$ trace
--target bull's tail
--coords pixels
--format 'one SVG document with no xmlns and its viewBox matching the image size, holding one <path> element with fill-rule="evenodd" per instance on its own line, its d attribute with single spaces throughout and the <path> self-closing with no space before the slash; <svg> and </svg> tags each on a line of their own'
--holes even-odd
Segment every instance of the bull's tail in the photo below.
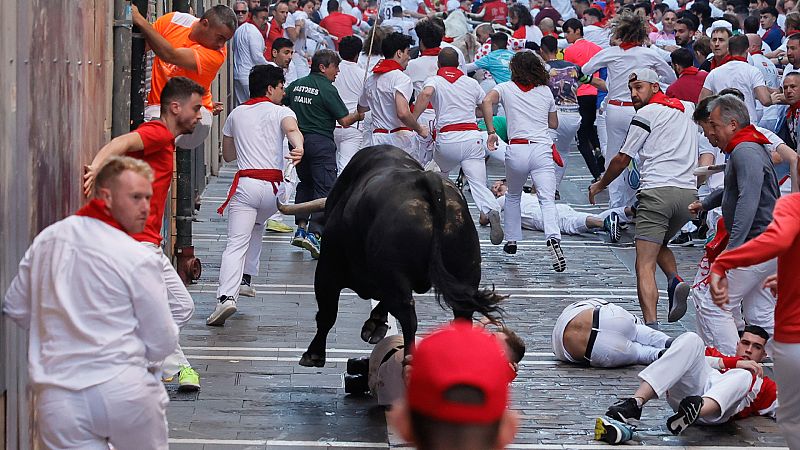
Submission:
<svg viewBox="0 0 800 450">
<path fill-rule="evenodd" d="M 437 300 L 442 307 L 445 302 L 453 311 L 455 317 L 471 319 L 475 311 L 492 320 L 499 320 L 502 311 L 498 304 L 504 297 L 495 293 L 493 289 L 480 290 L 466 282 L 460 280 L 449 272 L 445 266 L 442 254 L 442 243 L 447 211 L 444 184 L 441 176 L 432 172 L 425 172 L 423 183 L 428 192 L 432 218 L 432 232 L 431 251 L 429 263 L 429 275 L 435 290 Z"/>
</svg>

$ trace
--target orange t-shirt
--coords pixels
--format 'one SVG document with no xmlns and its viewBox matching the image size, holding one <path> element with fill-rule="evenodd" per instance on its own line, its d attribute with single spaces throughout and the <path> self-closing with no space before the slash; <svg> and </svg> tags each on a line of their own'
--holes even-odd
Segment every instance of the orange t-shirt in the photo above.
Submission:
<svg viewBox="0 0 800 450">
<path fill-rule="evenodd" d="M 189 14 L 176 12 L 164 15 L 155 22 L 153 26 L 174 48 L 188 48 L 194 51 L 198 71 L 192 71 L 164 62 L 157 55 L 153 61 L 151 89 L 147 99 L 148 105 L 160 105 L 160 96 L 163 89 L 168 80 L 173 77 L 182 76 L 192 79 L 206 89 L 206 93 L 203 97 L 203 104 L 207 109 L 212 110 L 213 105 L 210 87 L 226 57 L 226 49 L 214 50 L 204 47 L 188 38 L 193 24 L 200 19 Z"/>
</svg>

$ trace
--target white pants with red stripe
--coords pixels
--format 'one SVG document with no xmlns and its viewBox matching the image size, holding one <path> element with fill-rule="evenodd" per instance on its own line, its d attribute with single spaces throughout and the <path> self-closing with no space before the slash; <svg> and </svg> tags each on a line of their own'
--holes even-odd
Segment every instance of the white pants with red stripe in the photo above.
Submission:
<svg viewBox="0 0 800 450">
<path fill-rule="evenodd" d="M 473 198 L 479 211 L 485 214 L 493 210 L 500 212 L 500 205 L 490 190 L 487 185 L 486 165 L 484 159 L 485 133 L 478 131 L 454 131 L 438 134 L 433 159 L 440 168 L 443 177 L 447 178 L 450 172 L 460 165 L 468 181 Z"/>
<path fill-rule="evenodd" d="M 224 213 L 228 216 L 228 233 L 227 244 L 222 256 L 219 278 L 219 284 L 216 297 L 231 296 L 238 299 L 240 284 L 244 273 L 254 276 L 258 276 L 263 233 L 266 220 L 277 211 L 276 196 L 280 195 L 284 187 L 280 185 L 278 195 L 274 193 L 272 183 L 251 178 L 240 178 L 238 187 Z"/>
<path fill-rule="evenodd" d="M 337 169 L 340 174 L 355 154 L 362 148 L 363 138 L 362 130 L 352 127 L 342 128 L 337 126 L 334 131 L 334 139 L 337 150 Z"/>
<path fill-rule="evenodd" d="M 555 200 L 556 183 L 551 144 L 535 143 L 531 144 L 512 144 L 507 147 L 505 161 L 508 192 L 506 198 L 504 226 L 507 241 L 517 241 L 522 239 L 521 216 L 521 197 L 524 184 L 530 175 L 538 196 L 544 221 L 543 227 L 546 238 L 561 240 L 558 215 Z"/>
<path fill-rule="evenodd" d="M 731 369 L 723 373 L 710 366 L 705 356 L 705 345 L 700 337 L 693 333 L 688 332 L 677 337 L 668 350 L 659 358 L 639 373 L 639 378 L 649 384 L 661 399 L 666 394 L 666 400 L 676 412 L 682 399 L 689 396 L 700 396 L 713 399 L 720 405 L 721 413 L 715 417 L 700 417 L 697 423 L 708 424 L 719 424 L 727 422 L 731 417 L 749 405 L 752 400 L 748 397 L 754 377 L 745 369 Z"/>
<path fill-rule="evenodd" d="M 606 169 L 613 158 L 618 154 L 624 143 L 631 121 L 635 114 L 635 110 L 633 106 L 620 106 L 608 104 L 605 114 L 607 140 L 607 144 L 604 156 Z M 610 183 L 608 187 L 609 195 L 609 208 L 634 205 L 636 191 L 629 186 L 627 180 L 627 168 L 622 174 Z"/>
<path fill-rule="evenodd" d="M 774 340 L 773 345 L 774 372 L 775 380 L 778 385 L 778 400 L 777 421 L 783 436 L 790 449 L 800 449 L 800 381 L 797 376 L 800 372 L 800 343 L 785 343 Z"/>
<path fill-rule="evenodd" d="M 556 185 L 559 186 L 565 174 L 568 160 L 568 156 L 572 148 L 576 148 L 576 136 L 581 123 L 581 117 L 577 110 L 575 112 L 567 111 L 558 111 L 558 118 L 559 124 L 557 129 L 550 131 L 555 131 L 554 141 L 556 148 L 560 154 L 563 162 L 563 167 L 555 165 L 556 181 Z"/>
<path fill-rule="evenodd" d="M 182 329 L 190 320 L 194 312 L 195 306 L 191 296 L 180 277 L 177 273 L 171 262 L 162 251 L 161 247 L 149 242 L 142 242 L 143 245 L 158 255 L 162 266 L 162 275 L 167 289 L 169 305 L 172 317 L 179 329 Z M 168 378 L 172 377 L 180 371 L 181 367 L 190 365 L 179 343 L 174 353 L 168 356 L 162 364 L 161 373 L 162 378 Z"/>
</svg>

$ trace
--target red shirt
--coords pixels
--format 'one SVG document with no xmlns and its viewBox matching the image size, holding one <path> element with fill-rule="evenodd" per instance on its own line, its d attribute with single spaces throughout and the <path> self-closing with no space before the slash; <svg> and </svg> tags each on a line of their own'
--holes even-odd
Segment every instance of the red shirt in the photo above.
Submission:
<svg viewBox="0 0 800 450">
<path fill-rule="evenodd" d="M 268 61 L 272 61 L 272 44 L 277 38 L 284 37 L 284 30 L 282 26 L 283 25 L 279 25 L 274 18 L 270 24 L 269 30 L 265 44 L 265 57 Z"/>
<path fill-rule="evenodd" d="M 482 19 L 485 22 L 492 22 L 505 25 L 508 17 L 508 6 L 504 0 L 493 0 L 483 3 L 481 6 L 479 12 L 486 11 Z"/>
<path fill-rule="evenodd" d="M 784 343 L 800 343 L 800 279 L 797 275 L 797 267 L 800 267 L 800 193 L 794 193 L 779 198 L 773 212 L 773 221 L 763 233 L 737 248 L 723 252 L 715 261 L 711 268 L 711 272 L 722 275 L 729 269 L 754 265 L 778 257 L 778 298 L 775 310 L 775 327 L 774 340 Z"/>
<path fill-rule="evenodd" d="M 699 71 L 693 67 L 685 69 L 674 83 L 670 85 L 665 93 L 667 96 L 694 103 L 698 102 L 699 96 L 708 73 L 704 71 Z"/>
<path fill-rule="evenodd" d="M 337 51 L 338 49 L 338 45 L 342 38 L 353 35 L 352 27 L 358 24 L 360 20 L 349 14 L 345 14 L 338 11 L 330 12 L 320 23 L 320 26 L 324 28 L 332 35 L 337 37 L 338 39 L 334 41 Z"/>
<path fill-rule="evenodd" d="M 151 166 L 154 177 L 152 185 L 153 191 L 150 207 L 150 213 L 143 232 L 131 236 L 136 240 L 160 245 L 162 240 L 161 231 L 165 206 L 168 192 L 172 180 L 174 163 L 175 137 L 161 121 L 155 120 L 140 125 L 134 132 L 139 134 L 144 144 L 144 150 L 129 153 L 128 156 L 143 160 Z"/>
<path fill-rule="evenodd" d="M 546 6 L 541 8 L 539 12 L 534 19 L 534 25 L 538 26 L 544 18 L 551 18 L 556 26 L 562 18 L 558 10 L 550 6 Z"/>
<path fill-rule="evenodd" d="M 768 377 L 759 378 L 754 377 L 750 387 L 750 391 L 747 396 L 752 399 L 747 407 L 737 413 L 733 418 L 741 419 L 755 415 L 774 416 L 777 406 L 777 386 L 775 382 Z M 743 358 L 726 356 L 713 347 L 706 347 L 705 356 L 708 356 L 721 358 L 725 367 L 723 372 L 736 367 L 736 363 Z"/>
<path fill-rule="evenodd" d="M 583 38 L 577 40 L 571 45 L 564 49 L 564 60 L 575 64 L 580 67 L 587 63 L 591 58 L 601 50 L 601 47 L 594 43 Z M 598 89 L 588 84 L 582 84 L 577 91 L 577 95 L 579 96 L 598 95 Z"/>
</svg>

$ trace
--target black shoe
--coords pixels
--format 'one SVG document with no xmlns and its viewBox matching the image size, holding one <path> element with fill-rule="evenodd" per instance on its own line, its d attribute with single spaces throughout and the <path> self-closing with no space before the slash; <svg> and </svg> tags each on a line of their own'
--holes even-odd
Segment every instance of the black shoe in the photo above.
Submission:
<svg viewBox="0 0 800 450">
<path fill-rule="evenodd" d="M 549 250 L 552 262 L 553 269 L 557 272 L 563 272 L 566 267 L 566 261 L 561 248 L 559 241 L 553 238 L 549 238 L 546 242 L 546 244 Z"/>
<path fill-rule="evenodd" d="M 346 369 L 347 374 L 352 375 L 367 375 L 369 370 L 369 357 L 362 357 L 360 358 L 350 358 L 347 360 Z"/>
<path fill-rule="evenodd" d="M 642 410 L 638 405 L 634 398 L 626 398 L 628 399 L 621 400 L 607 409 L 606 416 L 611 417 L 611 418 L 622 422 L 629 423 L 629 420 L 635 419 L 640 421 Z"/>
<path fill-rule="evenodd" d="M 368 380 L 367 375 L 353 375 L 345 374 L 344 379 L 345 392 L 348 394 L 361 394 L 369 391 Z"/>
<path fill-rule="evenodd" d="M 503 250 L 505 253 L 510 254 L 516 254 L 517 250 L 517 246 L 516 242 L 509 241 L 504 245 Z"/>
<path fill-rule="evenodd" d="M 694 245 L 693 240 L 693 236 L 691 232 L 682 232 L 668 243 L 671 245 L 686 247 L 690 247 Z"/>
<path fill-rule="evenodd" d="M 561 198 L 560 196 L 560 192 L 557 190 L 556 189 L 555 196 L 555 200 L 560 200 Z"/>
<path fill-rule="evenodd" d="M 463 172 L 463 169 L 460 169 L 457 177 L 454 184 L 455 184 L 457 188 L 461 191 L 463 191 L 464 186 L 464 182 L 465 176 Z"/>
<path fill-rule="evenodd" d="M 700 396 L 690 396 L 683 399 L 680 403 L 677 412 L 667 420 L 667 427 L 674 435 L 678 435 L 695 422 L 699 418 L 701 409 L 705 400 Z"/>
</svg>

